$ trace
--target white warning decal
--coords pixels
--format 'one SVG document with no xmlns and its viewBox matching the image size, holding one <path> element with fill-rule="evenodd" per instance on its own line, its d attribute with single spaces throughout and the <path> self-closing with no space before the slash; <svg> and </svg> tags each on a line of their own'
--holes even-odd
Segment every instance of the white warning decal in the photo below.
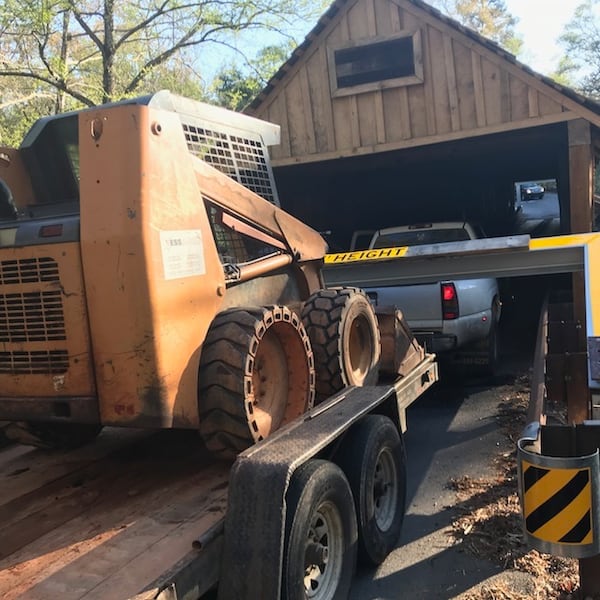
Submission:
<svg viewBox="0 0 600 600">
<path fill-rule="evenodd" d="M 205 274 L 206 271 L 203 251 L 202 234 L 200 230 L 179 230 L 177 231 L 161 231 L 160 235 L 161 247 L 165 279 L 169 280 Z"/>
</svg>

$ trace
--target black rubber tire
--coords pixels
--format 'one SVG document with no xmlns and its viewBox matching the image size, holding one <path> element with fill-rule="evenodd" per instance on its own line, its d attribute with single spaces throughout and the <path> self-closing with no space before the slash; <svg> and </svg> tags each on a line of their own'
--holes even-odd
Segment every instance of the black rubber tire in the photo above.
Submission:
<svg viewBox="0 0 600 600">
<path fill-rule="evenodd" d="M 308 596 L 313 600 L 344 600 L 348 597 L 356 565 L 357 527 L 354 505 L 348 481 L 339 467 L 328 461 L 313 459 L 298 468 L 291 480 L 286 499 L 287 506 L 284 556 L 282 579 L 282 600 L 305 600 Z"/>
<path fill-rule="evenodd" d="M 19 443 L 46 449 L 64 450 L 75 449 L 93 441 L 98 436 L 102 429 L 102 425 L 96 424 L 86 424 L 63 422 L 46 422 L 25 421 L 11 423 L 4 432 L 8 438 Z"/>
<path fill-rule="evenodd" d="M 498 325 L 500 305 L 498 298 L 494 298 L 492 306 L 492 313 L 490 331 L 487 338 L 477 346 L 480 350 L 481 355 L 483 359 L 482 363 L 474 366 L 472 370 L 475 376 L 490 377 L 494 377 L 497 370 L 499 359 L 498 332 Z"/>
<path fill-rule="evenodd" d="M 496 373 L 498 362 L 499 353 L 498 344 L 498 326 L 494 319 L 487 341 L 486 339 L 485 361 L 481 368 L 481 373 L 486 376 L 493 377 Z"/>
<path fill-rule="evenodd" d="M 380 333 L 374 308 L 363 290 L 356 288 L 332 288 L 319 290 L 309 297 L 302 310 L 302 319 L 310 339 L 315 358 L 316 382 L 316 404 L 348 386 L 374 385 L 378 382 L 381 351 Z"/>
<path fill-rule="evenodd" d="M 339 458 L 338 463 L 348 479 L 354 497 L 359 533 L 358 559 L 361 564 L 380 565 L 395 547 L 401 532 L 404 518 L 406 501 L 406 455 L 402 436 L 389 418 L 382 415 L 367 415 L 352 427 L 337 454 Z"/>
<path fill-rule="evenodd" d="M 308 336 L 298 315 L 282 305 L 229 310 L 217 315 L 210 327 L 201 352 L 198 385 L 200 432 L 207 447 L 216 458 L 230 459 L 251 445 L 261 440 L 284 424 L 303 414 L 313 405 L 315 380 L 313 356 Z"/>
</svg>

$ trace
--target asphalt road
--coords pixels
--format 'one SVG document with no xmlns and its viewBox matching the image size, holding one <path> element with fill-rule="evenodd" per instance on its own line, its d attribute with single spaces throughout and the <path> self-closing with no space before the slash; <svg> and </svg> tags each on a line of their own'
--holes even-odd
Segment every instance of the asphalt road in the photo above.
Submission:
<svg viewBox="0 0 600 600">
<path fill-rule="evenodd" d="M 516 231 L 519 233 L 527 233 L 535 237 L 554 235 L 560 233 L 560 212 L 558 196 L 556 192 L 546 192 L 543 198 L 538 200 L 530 200 L 522 202 L 516 216 Z"/>
<path fill-rule="evenodd" d="M 454 545 L 448 530 L 456 513 L 453 507 L 456 503 L 455 492 L 447 487 L 450 479 L 464 476 L 481 477 L 491 474 L 492 459 L 500 451 L 510 451 L 505 438 L 498 430 L 494 416 L 499 400 L 493 386 L 456 386 L 442 384 L 417 403 L 408 414 L 408 430 L 405 437 L 408 460 L 408 507 L 402 535 L 397 548 L 377 570 L 359 570 L 352 591 L 351 600 L 382 599 L 451 599 L 479 585 L 501 572 L 500 568 L 486 561 L 476 559 L 459 545 Z"/>
<path fill-rule="evenodd" d="M 509 577 L 511 588 L 527 586 L 523 574 L 503 572 L 500 566 L 476 558 L 460 545 L 455 545 L 449 533 L 450 526 L 457 513 L 455 492 L 447 487 L 450 479 L 467 475 L 474 478 L 492 474 L 492 459 L 500 452 L 512 452 L 514 447 L 498 428 L 495 416 L 500 399 L 499 390 L 511 385 L 519 374 L 527 371 L 531 363 L 538 310 L 538 296 L 539 282 L 532 279 L 515 286 L 515 302 L 506 304 L 501 323 L 501 367 L 499 376 L 492 381 L 468 379 L 440 382 L 410 408 L 408 414 L 408 429 L 405 438 L 408 460 L 408 502 L 403 531 L 397 547 L 378 569 L 359 569 L 352 589 L 351 600 L 445 599 L 458 598 L 465 592 L 473 591 L 497 577 Z"/>
</svg>

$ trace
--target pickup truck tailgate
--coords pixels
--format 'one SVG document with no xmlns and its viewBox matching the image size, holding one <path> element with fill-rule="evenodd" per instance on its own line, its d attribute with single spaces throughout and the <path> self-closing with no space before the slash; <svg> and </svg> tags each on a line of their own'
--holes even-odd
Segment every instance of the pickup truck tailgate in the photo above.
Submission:
<svg viewBox="0 0 600 600">
<path fill-rule="evenodd" d="M 441 329 L 442 325 L 442 310 L 440 284 L 435 283 L 401 286 L 365 288 L 365 290 L 374 303 L 378 306 L 387 306 L 394 305 L 401 310 L 405 319 L 409 322 L 412 329 L 433 328 Z"/>
</svg>

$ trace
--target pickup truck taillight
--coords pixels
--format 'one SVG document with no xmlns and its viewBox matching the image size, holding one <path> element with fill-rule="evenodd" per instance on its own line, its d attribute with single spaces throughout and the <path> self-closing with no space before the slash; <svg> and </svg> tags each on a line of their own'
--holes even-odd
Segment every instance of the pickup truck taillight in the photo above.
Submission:
<svg viewBox="0 0 600 600">
<path fill-rule="evenodd" d="M 458 299 L 455 286 L 453 283 L 442 283 L 441 286 L 442 310 L 443 319 L 448 320 L 457 319 L 459 316 L 459 310 Z"/>
</svg>

